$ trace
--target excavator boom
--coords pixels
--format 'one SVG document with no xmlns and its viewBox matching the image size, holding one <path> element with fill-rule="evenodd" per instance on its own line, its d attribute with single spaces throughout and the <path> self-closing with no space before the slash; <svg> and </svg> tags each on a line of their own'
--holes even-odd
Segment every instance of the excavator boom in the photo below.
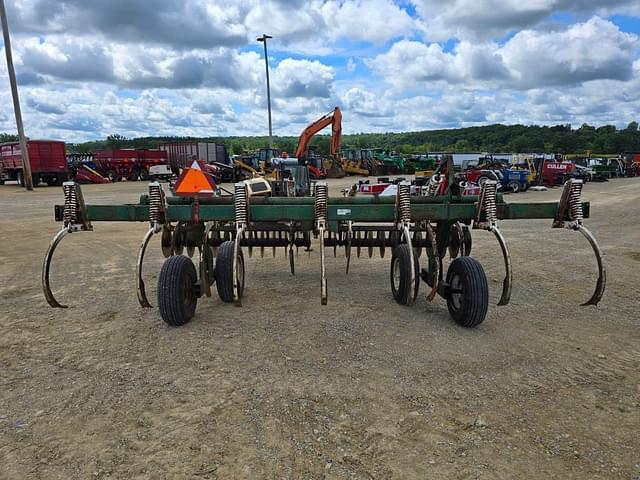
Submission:
<svg viewBox="0 0 640 480">
<path fill-rule="evenodd" d="M 299 138 L 297 149 L 296 147 L 295 157 L 300 158 L 304 156 L 307 150 L 311 140 L 314 135 L 328 126 L 332 124 L 332 134 L 331 155 L 335 157 L 340 149 L 342 127 L 341 129 L 342 114 L 339 107 L 335 107 L 333 111 L 325 115 L 318 120 L 308 126 L 302 133 Z"/>
</svg>

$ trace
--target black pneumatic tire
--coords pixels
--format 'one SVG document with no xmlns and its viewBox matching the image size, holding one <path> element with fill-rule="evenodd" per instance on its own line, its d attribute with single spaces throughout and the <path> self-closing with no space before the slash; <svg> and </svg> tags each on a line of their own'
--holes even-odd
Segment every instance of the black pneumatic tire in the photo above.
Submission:
<svg viewBox="0 0 640 480">
<path fill-rule="evenodd" d="M 222 243 L 218 251 L 215 268 L 216 287 L 221 300 L 227 303 L 233 303 L 233 260 L 235 243 L 232 239 Z M 238 293 L 240 299 L 243 294 L 245 281 L 244 258 L 241 248 L 238 252 Z"/>
<path fill-rule="evenodd" d="M 157 298 L 161 317 L 168 325 L 176 327 L 188 323 L 194 316 L 198 298 L 196 292 L 197 273 L 194 264 L 189 258 L 182 256 L 173 256 L 166 259 L 161 269 L 158 282 Z"/>
<path fill-rule="evenodd" d="M 408 244 L 399 244 L 394 248 L 391 261 L 390 278 L 392 294 L 396 302 L 402 305 L 406 305 L 409 303 L 410 281 L 410 250 Z M 420 283 L 420 270 L 418 257 L 414 250 L 415 285 L 413 287 L 415 291 L 414 298 L 417 297 Z"/>
<path fill-rule="evenodd" d="M 447 306 L 450 314 L 454 321 L 460 325 L 469 328 L 476 327 L 484 321 L 487 313 L 489 300 L 487 279 L 482 265 L 474 258 L 465 256 L 457 258 L 451 263 L 447 272 L 446 280 L 451 290 L 447 300 Z M 460 290 L 457 294 L 454 290 Z"/>
</svg>

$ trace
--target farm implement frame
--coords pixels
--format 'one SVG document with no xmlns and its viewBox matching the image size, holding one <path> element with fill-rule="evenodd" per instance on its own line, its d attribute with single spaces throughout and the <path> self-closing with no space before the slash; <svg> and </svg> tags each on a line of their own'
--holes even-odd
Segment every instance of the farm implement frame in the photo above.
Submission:
<svg viewBox="0 0 640 480">
<path fill-rule="evenodd" d="M 512 283 L 512 262 L 507 243 L 498 226 L 499 220 L 550 219 L 554 228 L 568 228 L 582 233 L 589 242 L 597 259 L 598 277 L 593 295 L 582 305 L 597 305 L 605 290 L 606 274 L 600 249 L 594 237 L 584 226 L 584 218 L 589 218 L 590 204 L 581 201 L 582 180 L 568 180 L 559 202 L 505 203 L 495 181 L 484 182 L 479 196 L 460 196 L 449 169 L 449 186 L 442 195 L 434 195 L 446 174 L 434 175 L 425 196 L 411 196 L 409 182 L 400 182 L 396 197 L 329 197 L 327 182 L 317 182 L 310 197 L 281 197 L 253 196 L 246 181 L 235 184 L 232 196 L 182 197 L 167 195 L 159 183 L 149 183 L 149 194 L 142 195 L 138 204 L 104 205 L 85 204 L 80 186 L 72 182 L 63 184 L 64 205 L 55 205 L 55 218 L 63 224 L 49 245 L 42 267 L 42 285 L 46 299 L 52 307 L 66 307 L 56 300 L 50 288 L 49 276 L 53 254 L 60 241 L 70 233 L 92 230 L 95 222 L 149 222 L 149 229 L 142 241 L 136 264 L 136 288 L 139 304 L 151 308 L 142 274 L 145 252 L 152 238 L 158 234 L 165 259 L 158 280 L 157 300 L 162 319 L 171 326 L 184 325 L 194 316 L 198 298 L 211 295 L 214 283 L 222 301 L 241 305 L 245 283 L 245 252 L 251 257 L 257 249 L 262 256 L 266 250 L 284 249 L 288 254 L 291 273 L 295 274 L 294 248 L 319 249 L 320 299 L 324 306 L 328 300 L 328 282 L 325 265 L 326 249 L 345 250 L 347 274 L 353 252 L 359 257 L 364 249 L 370 258 L 376 249 L 383 258 L 387 249 L 391 252 L 390 280 L 393 297 L 399 304 L 410 305 L 415 302 L 421 281 L 428 285 L 427 299 L 431 301 L 438 295 L 446 300 L 450 315 L 460 326 L 475 327 L 485 319 L 489 301 L 487 280 L 481 264 L 470 256 L 472 248 L 472 230 L 484 230 L 494 235 L 500 245 L 505 272 L 499 306 L 510 302 Z M 443 261 L 448 253 L 451 261 L 445 275 Z M 419 265 L 422 252 L 427 254 L 424 269 Z M 183 255 L 185 251 L 190 257 L 197 253 L 196 262 Z"/>
</svg>

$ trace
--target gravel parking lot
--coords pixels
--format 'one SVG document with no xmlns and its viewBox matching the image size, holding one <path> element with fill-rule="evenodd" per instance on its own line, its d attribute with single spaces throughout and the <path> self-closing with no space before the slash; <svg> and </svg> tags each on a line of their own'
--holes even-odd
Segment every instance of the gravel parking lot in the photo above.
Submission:
<svg viewBox="0 0 640 480">
<path fill-rule="evenodd" d="M 40 289 L 40 267 L 47 245 L 59 226 L 53 221 L 53 205 L 62 201 L 61 189 L 41 187 L 31 194 L 10 183 L 0 187 L 0 327 L 0 478 L 84 479 L 88 478 L 407 479 L 419 478 L 640 479 L 640 179 L 620 179 L 586 185 L 583 197 L 592 202 L 592 217 L 586 221 L 605 253 L 609 286 L 599 307 L 577 306 L 589 298 L 595 285 L 595 260 L 586 241 L 578 233 L 551 229 L 551 221 L 513 221 L 500 224 L 513 254 L 515 284 L 510 306 L 497 307 L 503 268 L 498 244 L 487 232 L 474 232 L 473 255 L 483 263 L 489 279 L 492 304 L 486 321 L 474 330 L 463 329 L 450 320 L 442 298 L 428 304 L 423 287 L 414 307 L 403 307 L 392 301 L 389 283 L 390 255 L 354 258 L 347 276 L 344 256 L 328 257 L 329 306 L 320 306 L 318 253 L 299 252 L 293 278 L 285 255 L 247 258 L 247 284 L 242 308 L 222 303 L 216 296 L 201 300 L 192 323 L 180 328 L 167 328 L 156 309 L 141 310 L 135 298 L 134 269 L 137 249 L 147 228 L 145 224 L 97 223 L 94 232 L 70 235 L 55 254 L 52 280 L 55 293 L 71 308 L 55 311 L 46 304 Z M 83 187 L 87 203 L 135 203 L 147 186 L 137 181 Z M 162 259 L 157 238 L 148 252 L 147 276 L 152 299 Z M 507 201 L 557 201 L 561 189 L 508 195 Z M 334 195 L 354 179 L 330 180 Z"/>
</svg>

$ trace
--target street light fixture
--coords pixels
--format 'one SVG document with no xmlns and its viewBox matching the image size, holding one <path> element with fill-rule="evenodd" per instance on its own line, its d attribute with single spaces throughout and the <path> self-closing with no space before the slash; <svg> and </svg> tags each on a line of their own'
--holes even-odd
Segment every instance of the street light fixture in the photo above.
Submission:
<svg viewBox="0 0 640 480">
<path fill-rule="evenodd" d="M 263 36 L 257 38 L 257 41 L 262 42 L 264 46 L 265 67 L 266 71 L 267 95 L 268 105 L 268 114 L 269 136 L 269 148 L 273 149 L 272 132 L 271 104 L 270 87 L 269 72 L 268 59 L 267 44 L 267 40 L 273 38 L 272 36 L 265 34 L 261 35 Z"/>
</svg>

